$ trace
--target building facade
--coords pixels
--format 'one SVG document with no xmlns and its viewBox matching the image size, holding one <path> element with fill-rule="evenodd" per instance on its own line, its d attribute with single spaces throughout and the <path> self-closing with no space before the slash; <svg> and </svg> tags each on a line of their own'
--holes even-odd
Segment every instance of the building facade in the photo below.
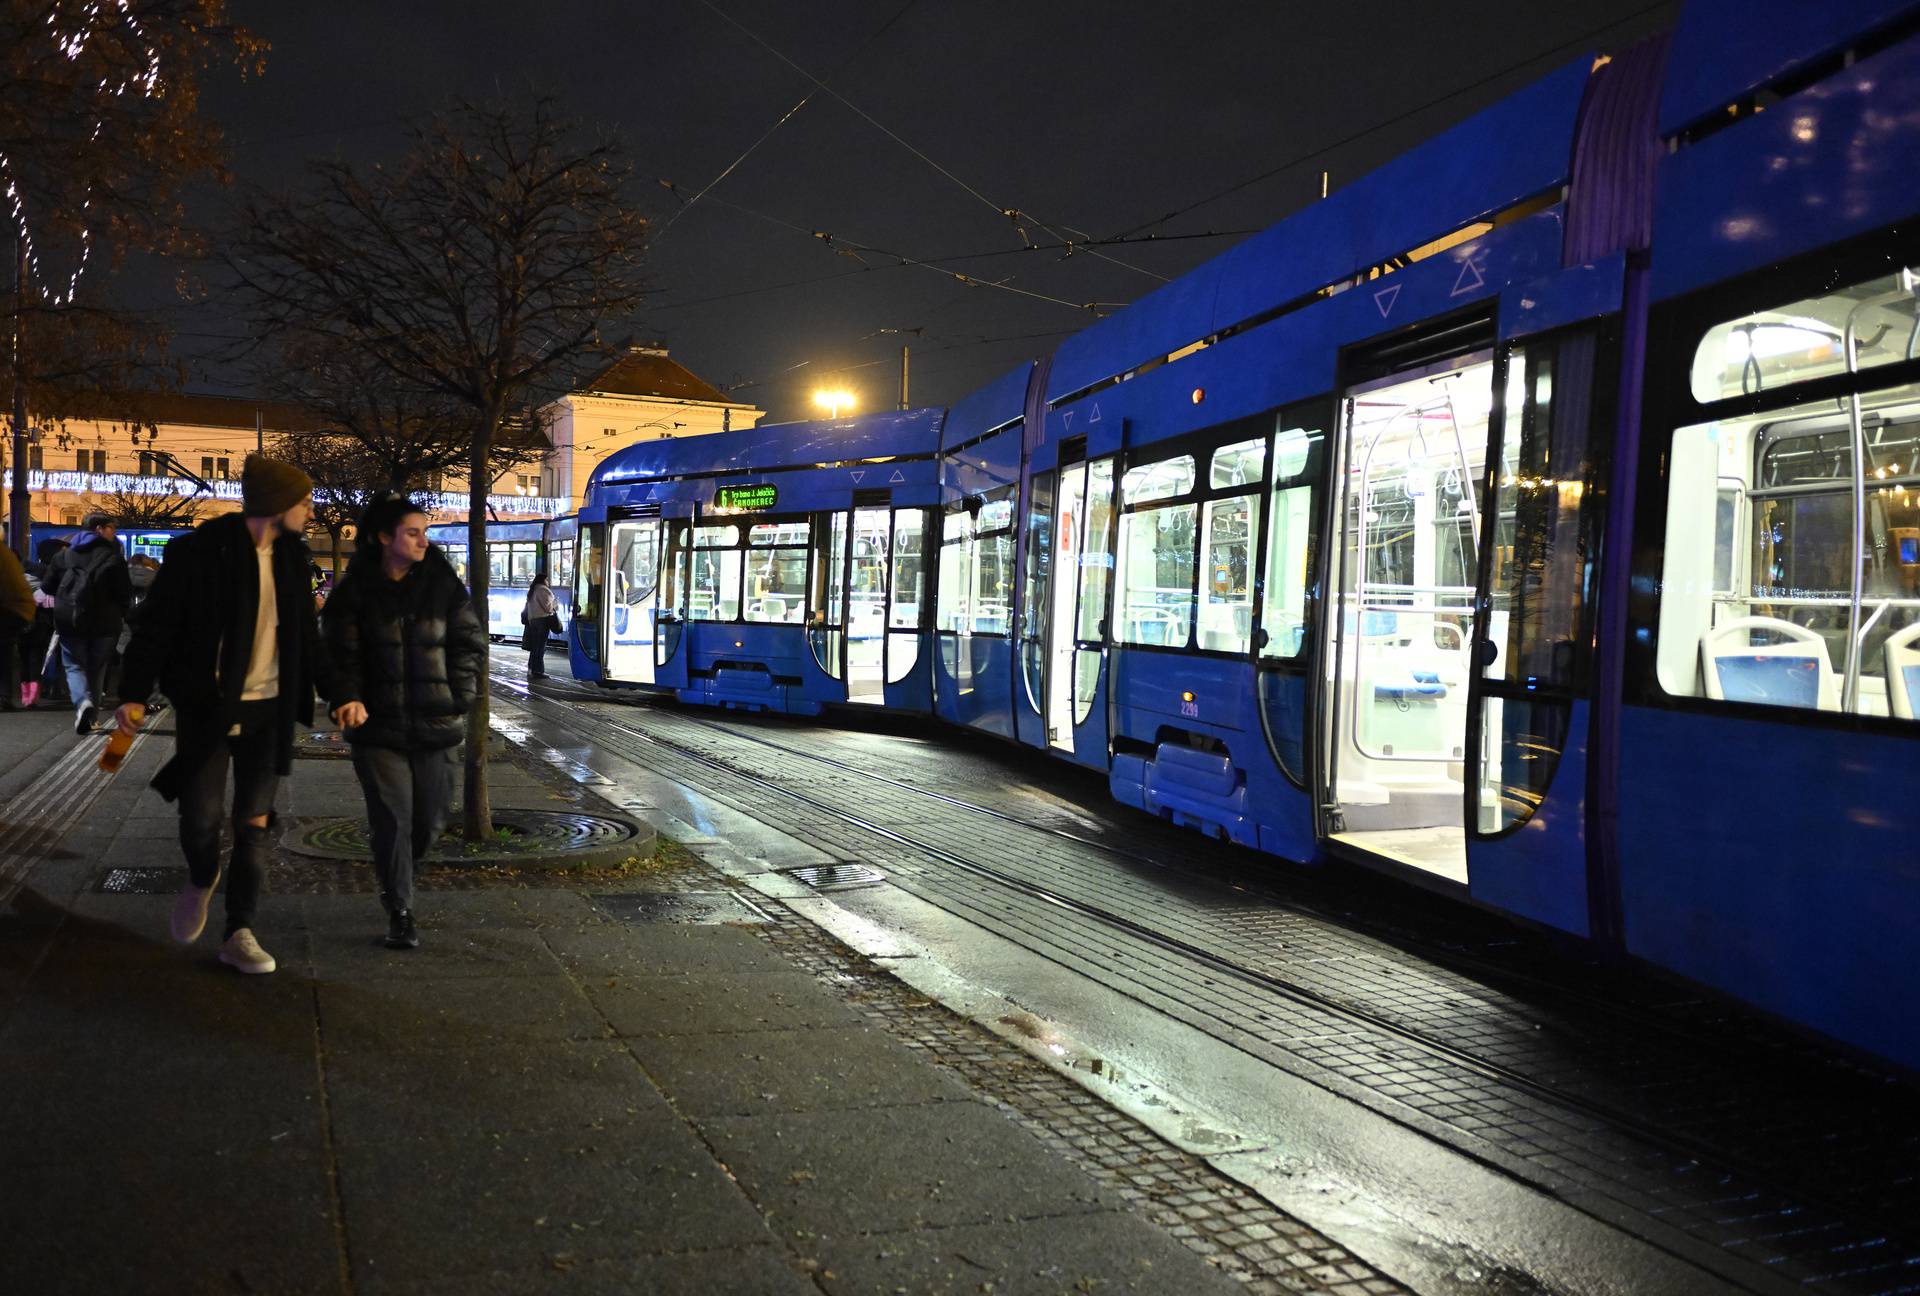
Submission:
<svg viewBox="0 0 1920 1296">
<path fill-rule="evenodd" d="M 325 425 L 299 406 L 243 398 L 187 394 L 152 394 L 120 417 L 29 419 L 35 429 L 25 464 L 33 523 L 75 527 L 91 511 L 112 513 L 129 529 L 186 526 L 241 508 L 240 477 L 246 455 L 287 435 L 324 435 Z M 489 514 L 496 519 L 553 517 L 577 509 L 592 469 L 609 453 L 638 439 L 695 435 L 753 425 L 764 412 L 733 400 L 670 359 L 663 345 L 633 347 L 547 410 L 549 449 L 497 477 L 489 489 Z M 464 478 L 449 473 L 423 493 L 436 521 L 463 521 L 469 501 Z M 312 537 L 323 558 L 331 544 L 324 531 Z M 10 492 L 14 464 L 5 465 L 4 488 Z M 11 438 L 0 437 L 0 454 L 11 448 Z"/>
</svg>

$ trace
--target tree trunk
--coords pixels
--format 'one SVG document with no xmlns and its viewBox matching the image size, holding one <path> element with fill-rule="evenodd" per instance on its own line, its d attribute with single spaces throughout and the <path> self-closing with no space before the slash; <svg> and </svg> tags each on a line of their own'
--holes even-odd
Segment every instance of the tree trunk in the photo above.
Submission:
<svg viewBox="0 0 1920 1296">
<path fill-rule="evenodd" d="M 474 707 L 468 717 L 464 774 L 464 830 L 467 841 L 476 842 L 490 838 L 493 829 L 486 769 L 490 722 L 490 638 L 483 637 L 483 658 Z M 488 486 L 487 467 L 491 446 L 502 416 L 497 407 L 483 413 L 484 424 L 470 451 L 468 517 L 468 576 L 474 611 L 484 632 L 489 627 L 488 608 L 489 565 L 486 554 L 486 526 Z"/>
</svg>

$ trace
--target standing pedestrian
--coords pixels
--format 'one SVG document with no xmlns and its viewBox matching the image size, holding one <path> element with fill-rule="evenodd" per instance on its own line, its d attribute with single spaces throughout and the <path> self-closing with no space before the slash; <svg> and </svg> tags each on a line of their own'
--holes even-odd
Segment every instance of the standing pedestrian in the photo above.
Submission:
<svg viewBox="0 0 1920 1296">
<path fill-rule="evenodd" d="M 124 702 L 116 719 L 130 733 L 145 720 L 145 701 L 159 684 L 176 709 L 176 752 L 152 782 L 164 798 L 179 801 L 181 843 L 191 877 L 172 913 L 172 936 L 184 944 L 197 940 L 205 926 L 212 893 L 220 881 L 221 818 L 229 761 L 234 773 L 230 815 L 233 844 L 226 876 L 226 930 L 219 960 L 244 973 L 271 973 L 276 965 L 251 930 L 270 852 L 272 809 L 279 778 L 290 774 L 294 723 L 312 721 L 314 687 L 331 697 L 334 689 L 307 585 L 307 550 L 301 534 L 310 513 L 311 480 L 299 468 L 257 453 L 247 456 L 242 473 L 243 513 L 216 517 L 168 544 L 161 569 L 137 621 L 123 666 Z M 343 726 L 360 718 L 360 707 L 337 706 L 333 718 Z"/>
<path fill-rule="evenodd" d="M 18 668 L 21 660 L 20 645 L 34 620 L 37 608 L 24 568 L 12 550 L 0 543 L 0 710 L 17 710 L 24 702 L 17 685 Z"/>
<path fill-rule="evenodd" d="M 357 524 L 357 552 L 332 593 L 325 612 L 325 631 L 342 701 L 364 707 L 364 721 L 347 729 L 370 823 L 375 866 L 389 923 L 385 944 L 392 949 L 417 948 L 419 941 L 414 914 L 414 871 L 444 829 L 451 793 L 452 751 L 465 737 L 465 716 L 477 700 L 487 641 L 467 590 L 441 550 L 427 541 L 428 516 L 407 499 L 376 501 Z"/>
<path fill-rule="evenodd" d="M 133 592 L 126 558 L 110 515 L 98 512 L 87 515 L 73 545 L 53 559 L 50 590 L 54 599 L 54 619 L 60 639 L 60 657 L 75 710 L 75 733 L 84 735 L 92 731 L 99 703 L 104 700 L 104 679 L 132 602 Z"/>
<path fill-rule="evenodd" d="M 529 652 L 529 679 L 546 679 L 544 660 L 550 635 L 559 629 L 558 603 L 542 570 L 536 573 L 529 588 L 522 614 L 523 630 L 522 646 Z"/>
</svg>

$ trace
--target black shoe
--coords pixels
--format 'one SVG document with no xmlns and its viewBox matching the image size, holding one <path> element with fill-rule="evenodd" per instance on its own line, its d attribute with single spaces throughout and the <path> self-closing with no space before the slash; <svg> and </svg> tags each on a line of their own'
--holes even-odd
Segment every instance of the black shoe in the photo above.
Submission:
<svg viewBox="0 0 1920 1296">
<path fill-rule="evenodd" d="M 388 932 L 384 940 L 385 947 L 392 949 L 417 949 L 420 943 L 413 916 L 409 910 L 402 909 L 391 912 Z"/>
<path fill-rule="evenodd" d="M 96 715 L 96 709 L 91 702 L 80 704 L 76 711 L 75 730 L 76 734 L 84 736 L 93 732 Z"/>
</svg>

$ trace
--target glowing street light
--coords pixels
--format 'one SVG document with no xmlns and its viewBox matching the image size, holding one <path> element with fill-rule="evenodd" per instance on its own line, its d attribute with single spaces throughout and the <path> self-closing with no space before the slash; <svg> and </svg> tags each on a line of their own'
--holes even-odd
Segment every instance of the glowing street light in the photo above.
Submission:
<svg viewBox="0 0 1920 1296">
<path fill-rule="evenodd" d="M 843 410 L 851 412 L 857 401 L 855 393 L 846 389 L 821 389 L 814 392 L 813 397 L 815 404 L 829 411 L 829 417 L 837 419 Z"/>
</svg>

